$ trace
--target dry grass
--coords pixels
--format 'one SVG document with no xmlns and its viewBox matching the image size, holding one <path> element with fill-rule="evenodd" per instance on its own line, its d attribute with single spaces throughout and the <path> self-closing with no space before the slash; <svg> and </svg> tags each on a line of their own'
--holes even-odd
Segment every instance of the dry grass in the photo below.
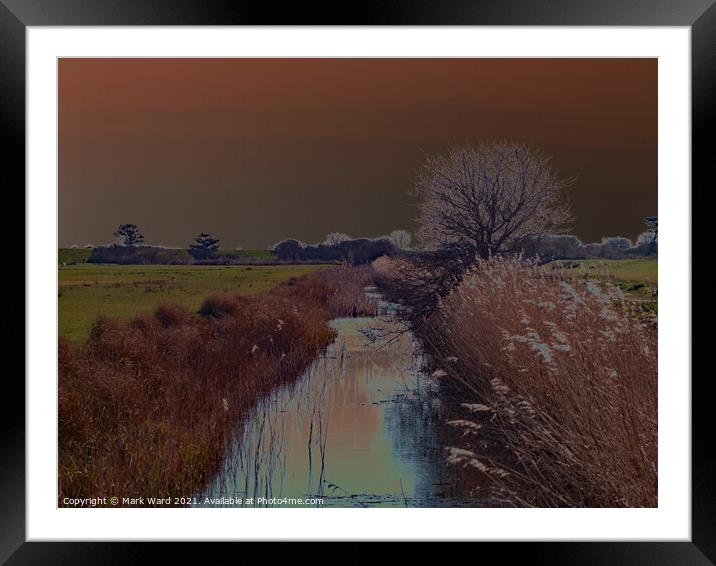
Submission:
<svg viewBox="0 0 716 566">
<path fill-rule="evenodd" d="M 153 315 L 139 315 L 128 323 L 99 318 L 86 344 L 76 347 L 61 338 L 59 348 L 59 503 L 65 497 L 88 497 L 191 496 L 208 481 L 219 466 L 227 443 L 249 407 L 276 385 L 296 379 L 319 352 L 329 344 L 335 333 L 325 324 L 331 318 L 371 312 L 362 289 L 372 281 L 369 268 L 341 267 L 290 280 L 266 293 L 249 296 L 221 294 L 207 298 L 197 314 L 177 305 L 161 305 Z"/>
<path fill-rule="evenodd" d="M 448 452 L 450 461 L 487 482 L 505 503 L 528 506 L 611 507 L 652 507 L 657 506 L 657 323 L 637 315 L 618 289 L 607 284 L 573 278 L 560 271 L 550 271 L 516 260 L 484 260 L 465 275 L 458 287 L 442 301 L 421 335 L 434 361 L 439 359 L 438 374 L 459 393 L 450 424 L 459 434 Z"/>
</svg>

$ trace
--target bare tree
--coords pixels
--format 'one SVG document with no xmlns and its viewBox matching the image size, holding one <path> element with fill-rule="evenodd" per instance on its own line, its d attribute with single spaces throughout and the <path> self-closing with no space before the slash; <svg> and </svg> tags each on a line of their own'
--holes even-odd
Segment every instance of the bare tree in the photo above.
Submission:
<svg viewBox="0 0 716 566">
<path fill-rule="evenodd" d="M 388 239 L 392 242 L 395 247 L 402 250 L 406 250 L 410 248 L 412 237 L 410 233 L 405 230 L 394 230 L 388 235 Z"/>
<path fill-rule="evenodd" d="M 324 245 L 335 246 L 343 242 L 351 239 L 351 237 L 344 233 L 334 232 L 327 234 L 327 235 L 323 243 Z"/>
<path fill-rule="evenodd" d="M 464 257 L 474 257 L 476 253 L 483 257 L 517 250 L 525 239 L 548 233 L 563 233 L 573 219 L 563 193 L 573 180 L 559 180 L 551 167 L 549 157 L 524 145 L 507 142 L 491 142 L 452 148 L 447 154 L 428 156 L 416 182 L 415 193 L 421 199 L 419 221 L 421 241 L 430 249 L 451 249 L 459 251 Z"/>
</svg>

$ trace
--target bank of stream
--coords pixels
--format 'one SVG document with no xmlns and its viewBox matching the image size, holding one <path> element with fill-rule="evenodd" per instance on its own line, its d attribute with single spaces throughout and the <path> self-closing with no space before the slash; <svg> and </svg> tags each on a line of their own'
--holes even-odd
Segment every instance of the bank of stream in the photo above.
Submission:
<svg viewBox="0 0 716 566">
<path fill-rule="evenodd" d="M 397 316 L 398 305 L 383 301 L 373 287 L 365 290 L 378 305 L 378 314 L 372 317 L 334 319 L 330 323 L 337 333 L 335 341 L 311 365 L 295 383 L 278 388 L 259 402 L 242 424 L 228 450 L 219 472 L 198 499 L 208 505 L 237 506 L 400 507 L 446 507 L 479 505 L 478 501 L 467 496 L 452 468 L 445 463 L 444 421 L 436 389 L 439 385 L 436 379 L 421 372 L 422 360 L 419 345 Z"/>
</svg>

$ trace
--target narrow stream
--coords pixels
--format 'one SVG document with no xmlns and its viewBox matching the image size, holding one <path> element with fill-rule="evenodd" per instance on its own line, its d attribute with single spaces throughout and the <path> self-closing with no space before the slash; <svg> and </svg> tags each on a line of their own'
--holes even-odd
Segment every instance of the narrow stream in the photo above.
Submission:
<svg viewBox="0 0 716 566">
<path fill-rule="evenodd" d="M 379 303 L 379 313 L 375 317 L 334 319 L 331 323 L 338 337 L 295 383 L 276 389 L 256 407 L 244 422 L 224 460 L 221 470 L 199 499 L 207 505 L 226 506 L 306 506 L 290 500 L 321 499 L 323 503 L 310 503 L 319 507 L 431 506 L 438 507 L 475 505 L 475 501 L 460 496 L 450 469 L 445 464 L 439 430 L 440 408 L 434 379 L 420 372 L 421 362 L 419 348 L 413 336 L 402 327 L 395 315 L 398 306 L 381 300 L 372 287 L 365 291 Z"/>
</svg>

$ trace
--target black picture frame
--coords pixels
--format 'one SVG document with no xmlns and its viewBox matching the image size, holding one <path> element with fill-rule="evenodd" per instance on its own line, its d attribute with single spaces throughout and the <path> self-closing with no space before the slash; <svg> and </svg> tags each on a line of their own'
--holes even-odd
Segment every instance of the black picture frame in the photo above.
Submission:
<svg viewBox="0 0 716 566">
<path fill-rule="evenodd" d="M 713 0 L 499 0 L 418 0 L 364 1 L 352 4 L 254 3 L 243 1 L 143 0 L 0 0 L 0 135 L 3 139 L 3 171 L 7 196 L 24 194 L 25 178 L 25 34 L 27 26 L 126 25 L 462 25 L 667 26 L 691 27 L 692 87 L 692 185 L 706 185 L 711 158 L 707 143 L 716 93 L 716 7 Z M 520 560 L 541 564 L 713 564 L 716 560 L 716 469 L 710 417 L 712 400 L 708 394 L 708 373 L 692 380 L 692 542 L 580 542 L 500 543 L 483 544 L 475 558 L 509 563 Z M 0 473 L 0 561 L 12 565 L 28 564 L 141 563 L 159 551 L 167 561 L 168 553 L 181 552 L 183 560 L 207 560 L 208 546 L 192 544 L 175 545 L 136 543 L 25 542 L 25 430 L 24 385 L 16 371 L 6 372 L 0 437 L 1 468 Z M 19 308 L 19 301 L 8 301 L 10 310 Z M 670 376 L 676 379 L 688 379 L 692 376 Z"/>
</svg>

